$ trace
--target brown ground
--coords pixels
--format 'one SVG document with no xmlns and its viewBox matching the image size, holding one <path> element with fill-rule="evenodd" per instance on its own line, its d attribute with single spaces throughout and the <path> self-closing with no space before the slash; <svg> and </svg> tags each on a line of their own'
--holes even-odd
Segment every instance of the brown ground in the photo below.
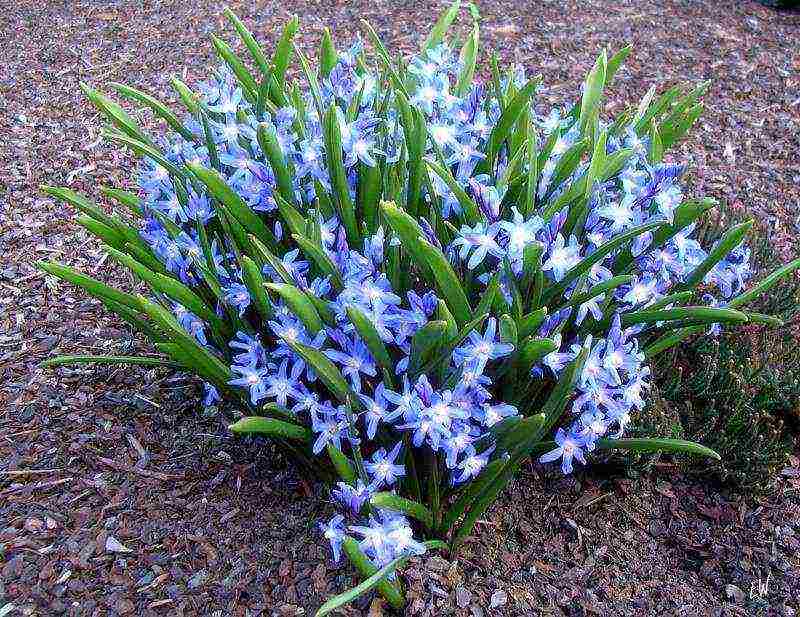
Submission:
<svg viewBox="0 0 800 617">
<path fill-rule="evenodd" d="M 137 348 L 129 333 L 82 294 L 44 278 L 32 265 L 36 259 L 60 259 L 102 277 L 117 278 L 98 248 L 71 220 L 72 212 L 36 193 L 40 183 L 64 184 L 95 194 L 98 183 L 123 180 L 132 161 L 98 142 L 99 119 L 78 94 L 77 82 L 125 81 L 166 96 L 168 75 L 193 67 L 186 81 L 202 73 L 212 57 L 208 34 L 225 28 L 219 10 L 199 1 L 22 1 L 3 2 L 0 20 L 0 420 L 0 615 L 306 615 L 352 582 L 349 569 L 330 567 L 312 523 L 330 510 L 318 488 L 306 486 L 259 445 L 233 442 L 219 419 L 198 413 L 195 385 L 164 372 L 100 368 L 43 372 L 35 364 L 53 351 L 120 352 Z M 405 574 L 411 585 L 410 615 L 796 615 L 800 601 L 800 464 L 795 457 L 772 494 L 756 499 L 721 493 L 682 478 L 667 465 L 639 483 L 586 475 L 567 481 L 529 469 L 491 512 L 457 562 L 435 558 Z M 653 82 L 665 87 L 680 79 L 713 79 L 707 114 L 684 151 L 694 170 L 694 188 L 776 223 L 774 237 L 779 253 L 795 252 L 795 221 L 800 209 L 800 14 L 774 12 L 750 1 L 566 0 L 535 2 L 482 0 L 483 39 L 507 60 L 516 59 L 544 75 L 556 99 L 572 94 L 599 48 L 631 41 L 636 48 L 610 99 L 618 106 L 639 98 Z M 413 49 L 442 3 L 413 1 L 283 0 L 229 3 L 266 44 L 273 43 L 283 22 L 294 12 L 302 16 L 302 43 L 316 46 L 323 25 L 331 26 L 340 42 L 354 35 L 358 18 L 367 17 L 392 46 Z"/>
</svg>

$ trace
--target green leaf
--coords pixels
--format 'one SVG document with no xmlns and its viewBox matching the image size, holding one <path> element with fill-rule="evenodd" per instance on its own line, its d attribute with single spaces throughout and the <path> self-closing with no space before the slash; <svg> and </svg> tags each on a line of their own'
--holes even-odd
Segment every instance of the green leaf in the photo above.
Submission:
<svg viewBox="0 0 800 617">
<path fill-rule="evenodd" d="M 547 289 L 544 295 L 544 305 L 556 298 L 559 298 L 573 281 L 590 270 L 595 264 L 600 262 L 608 255 L 634 239 L 639 235 L 658 227 L 661 223 L 647 223 L 633 228 L 624 233 L 618 235 L 600 246 L 592 253 L 586 257 L 574 267 L 567 271 L 561 281 Z"/>
<path fill-rule="evenodd" d="M 198 96 L 184 83 L 178 78 L 174 76 L 170 78 L 170 83 L 187 109 L 192 115 L 196 115 L 199 111 Z"/>
<path fill-rule="evenodd" d="M 597 112 L 602 98 L 603 90 L 606 81 L 607 63 L 607 55 L 605 49 L 597 59 L 593 68 L 587 77 L 584 88 L 580 107 L 579 124 L 582 130 L 585 130 L 588 125 L 590 120 Z"/>
<path fill-rule="evenodd" d="M 274 309 L 265 290 L 265 282 L 261 270 L 255 262 L 249 256 L 243 255 L 239 258 L 242 266 L 242 277 L 243 281 L 247 287 L 257 311 L 264 322 L 274 317 Z"/>
<path fill-rule="evenodd" d="M 360 239 L 355 214 L 355 208 L 350 195 L 350 191 L 343 159 L 338 107 L 334 105 L 329 107 L 324 119 L 324 133 L 326 158 L 337 209 L 346 231 L 348 240 L 352 246 L 357 245 Z"/>
<path fill-rule="evenodd" d="M 370 590 L 376 587 L 393 608 L 400 610 L 405 606 L 405 599 L 401 592 L 388 581 L 388 577 L 400 566 L 408 561 L 408 556 L 398 557 L 379 569 L 370 562 L 359 548 L 357 543 L 353 538 L 346 536 L 343 542 L 343 547 L 350 560 L 365 579 L 357 586 L 325 602 L 314 617 L 322 617 L 351 602 Z"/>
<path fill-rule="evenodd" d="M 734 298 L 726 305 L 730 308 L 736 308 L 745 304 L 765 293 L 783 278 L 797 270 L 800 269 L 800 257 L 774 271 L 753 287 Z"/>
<path fill-rule="evenodd" d="M 694 322 L 705 323 L 744 323 L 748 321 L 747 315 L 735 310 L 724 308 L 716 308 L 701 306 L 690 306 L 688 307 L 676 307 L 671 309 L 655 310 L 644 310 L 622 314 L 621 321 L 624 326 L 640 323 L 653 323 L 665 321 L 690 320 Z"/>
<path fill-rule="evenodd" d="M 557 383 L 541 411 L 544 416 L 543 423 L 539 435 L 545 433 L 551 429 L 561 416 L 573 393 L 575 384 L 581 375 L 586 358 L 591 350 L 588 346 L 584 346 L 576 359 L 564 368 Z"/>
<path fill-rule="evenodd" d="M 440 16 L 423 44 L 422 50 L 426 51 L 435 47 L 442 43 L 448 30 L 456 18 L 460 8 L 461 0 L 455 0 Z"/>
<path fill-rule="evenodd" d="M 205 185 L 212 196 L 223 205 L 227 212 L 241 224 L 247 231 L 255 236 L 273 250 L 277 245 L 277 241 L 272 233 L 258 216 L 227 183 L 225 179 L 215 170 L 208 169 L 197 163 L 187 163 L 186 167 Z"/>
<path fill-rule="evenodd" d="M 633 438 L 611 439 L 602 438 L 597 440 L 596 445 L 598 449 L 619 449 L 640 452 L 652 452 L 659 451 L 690 454 L 721 460 L 720 455 L 713 450 L 698 443 L 679 439 Z"/>
<path fill-rule="evenodd" d="M 351 462 L 334 444 L 327 443 L 327 451 L 331 461 L 339 477 L 346 483 L 354 486 L 357 479 L 357 474 Z"/>
<path fill-rule="evenodd" d="M 101 186 L 100 189 L 101 193 L 116 201 L 130 210 L 132 214 L 138 218 L 142 217 L 142 212 L 140 200 L 135 194 L 118 188 L 106 186 Z"/>
<path fill-rule="evenodd" d="M 400 239 L 402 248 L 410 254 L 415 265 L 421 268 L 423 276 L 432 280 L 432 275 L 427 268 L 427 257 L 419 239 L 424 235 L 417 221 L 407 213 L 392 202 L 383 201 L 381 205 L 381 211 L 388 224 Z"/>
<path fill-rule="evenodd" d="M 408 499 L 402 497 L 393 493 L 385 492 L 379 492 L 374 494 L 370 499 L 370 503 L 377 508 L 387 509 L 403 513 L 415 519 L 420 521 L 429 528 L 433 525 L 433 513 L 421 503 Z"/>
<path fill-rule="evenodd" d="M 427 322 L 424 326 L 417 331 L 412 338 L 409 366 L 408 371 L 410 375 L 417 375 L 424 366 L 429 363 L 435 358 L 446 343 L 447 323 L 443 321 L 433 320 Z"/>
<path fill-rule="evenodd" d="M 702 333 L 706 328 L 703 326 L 694 326 L 678 329 L 677 331 L 669 332 L 665 334 L 643 350 L 647 359 L 651 359 L 660 353 L 669 349 L 692 335 Z"/>
<path fill-rule="evenodd" d="M 299 27 L 299 19 L 295 15 L 286 25 L 277 46 L 276 46 L 272 60 L 272 68 L 271 72 L 280 87 L 284 89 L 285 83 L 286 72 L 291 61 L 291 57 L 294 49 L 293 39 Z"/>
<path fill-rule="evenodd" d="M 118 129 L 130 138 L 152 147 L 154 145 L 152 141 L 143 131 L 136 121 L 115 102 L 106 96 L 81 81 L 79 85 L 84 94 L 95 107 L 104 114 L 109 121 Z"/>
<path fill-rule="evenodd" d="M 110 256 L 128 268 L 157 293 L 161 293 L 171 298 L 199 317 L 211 323 L 213 327 L 222 330 L 224 326 L 212 307 L 208 306 L 204 300 L 191 289 L 182 283 L 168 276 L 153 272 L 130 256 L 111 247 L 105 248 Z"/>
<path fill-rule="evenodd" d="M 228 427 L 233 433 L 238 433 L 249 434 L 253 433 L 264 434 L 274 437 L 284 438 L 305 441 L 310 441 L 313 437 L 312 431 L 308 428 L 276 419 L 257 416 L 252 416 L 240 419 L 236 422 Z"/>
<path fill-rule="evenodd" d="M 326 27 L 324 30 L 320 50 L 320 72 L 323 77 L 327 77 L 338 62 L 338 55 L 332 39 L 330 29 Z"/>
<path fill-rule="evenodd" d="M 168 126 L 178 133 L 188 141 L 194 141 L 195 137 L 193 133 L 185 127 L 175 114 L 162 103 L 147 93 L 117 82 L 111 82 L 110 84 L 119 94 L 132 101 L 140 103 L 150 108 L 155 114 L 166 122 Z"/>
<path fill-rule="evenodd" d="M 234 27 L 256 63 L 264 78 L 268 78 L 271 74 L 270 65 L 263 51 L 251 33 L 239 18 L 226 6 L 222 12 Z"/>
<path fill-rule="evenodd" d="M 136 310 L 140 308 L 138 300 L 136 297 L 106 285 L 98 280 L 83 274 L 73 269 L 58 263 L 38 261 L 36 264 L 38 268 L 61 279 L 76 285 L 82 288 L 95 297 L 110 300 L 127 307 Z"/>
<path fill-rule="evenodd" d="M 524 316 L 520 322 L 518 329 L 518 334 L 520 339 L 524 339 L 530 334 L 537 330 L 547 316 L 548 312 L 547 307 L 543 307 Z"/>
<path fill-rule="evenodd" d="M 504 467 L 505 461 L 502 459 L 495 459 L 487 464 L 481 473 L 471 482 L 469 482 L 457 499 L 444 515 L 440 529 L 444 531 L 449 530 L 458 520 L 475 500 L 497 477 Z"/>
<path fill-rule="evenodd" d="M 142 141 L 118 131 L 113 131 L 103 130 L 102 135 L 106 138 L 118 142 L 130 148 L 137 156 L 147 157 L 168 171 L 174 178 L 183 179 L 187 177 L 185 172 L 182 168 L 177 167 L 166 159 L 157 149 Z"/>
<path fill-rule="evenodd" d="M 57 355 L 40 362 L 39 366 L 43 368 L 50 368 L 60 366 L 82 364 L 120 364 L 129 365 L 160 366 L 179 369 L 185 368 L 182 364 L 170 361 L 162 358 L 138 356 L 116 356 L 94 355 Z"/>
<path fill-rule="evenodd" d="M 304 344 L 284 338 L 284 340 L 289 347 L 313 368 L 324 385 L 342 402 L 346 402 L 353 399 L 351 402 L 355 403 L 356 401 L 352 396 L 351 390 L 349 385 L 339 370 L 328 357 L 321 352 Z"/>
<path fill-rule="evenodd" d="M 292 234 L 292 237 L 303 252 L 317 267 L 321 271 L 323 275 L 331 277 L 331 281 L 335 287 L 341 289 L 345 286 L 337 267 L 329 256 L 320 245 L 300 234 Z"/>
<path fill-rule="evenodd" d="M 251 103 L 255 103 L 257 99 L 258 84 L 253 76 L 242 61 L 225 41 L 212 34 L 211 37 L 212 43 L 221 59 L 227 64 L 236 77 L 243 90 L 243 94 Z"/>
<path fill-rule="evenodd" d="M 709 253 L 707 257 L 688 277 L 684 283 L 680 285 L 680 289 L 689 289 L 693 288 L 702 282 L 707 273 L 711 271 L 716 264 L 724 258 L 743 241 L 744 237 L 753 225 L 753 221 L 750 220 L 733 227 L 725 233 L 719 241 Z"/>
<path fill-rule="evenodd" d="M 456 274 L 451 265 L 440 249 L 420 238 L 419 242 L 426 261 L 433 275 L 439 290 L 460 327 L 465 324 L 471 319 L 472 311 L 463 288 Z"/>
<path fill-rule="evenodd" d="M 373 324 L 363 312 L 358 308 L 354 306 L 348 306 L 346 310 L 349 319 L 355 328 L 360 337 L 363 341 L 378 364 L 392 375 L 395 367 L 384 343 Z"/>
<path fill-rule="evenodd" d="M 266 288 L 271 290 L 276 293 L 283 299 L 290 311 L 296 315 L 303 323 L 309 331 L 313 338 L 323 327 L 323 323 L 317 310 L 311 301 L 302 290 L 292 285 L 284 283 L 265 283 Z"/>
<path fill-rule="evenodd" d="M 490 168 L 494 163 L 495 158 L 499 151 L 500 147 L 507 138 L 512 128 L 516 123 L 520 115 L 527 107 L 530 99 L 541 81 L 541 77 L 537 76 L 527 82 L 504 109 L 499 120 L 492 130 L 489 139 L 486 150 L 487 154 L 487 158 L 485 162 L 485 167 Z"/>
<path fill-rule="evenodd" d="M 227 383 L 231 378 L 231 371 L 229 366 L 223 362 L 207 348 L 199 344 L 194 337 L 188 334 L 179 324 L 172 313 L 142 296 L 137 296 L 141 309 L 169 336 L 171 343 L 176 345 L 181 349 L 180 361 L 188 367 L 192 367 L 199 375 L 218 387 L 228 388 Z"/>
<path fill-rule="evenodd" d="M 463 188 L 461 183 L 456 180 L 448 168 L 425 157 L 424 162 L 430 170 L 434 172 L 450 188 L 460 205 L 465 215 L 467 222 L 471 224 L 475 224 L 483 218 L 476 204 Z"/>
<path fill-rule="evenodd" d="M 558 308 L 573 307 L 578 306 L 597 296 L 617 288 L 618 287 L 632 282 L 635 278 L 631 275 L 623 275 L 613 277 L 595 285 L 586 292 L 571 296 L 567 303 Z"/>
<path fill-rule="evenodd" d="M 479 25 L 475 23 L 472 31 L 461 50 L 459 58 L 462 67 L 457 82 L 455 90 L 455 95 L 459 97 L 466 95 L 471 87 L 475 72 L 476 63 L 479 44 Z"/>
<path fill-rule="evenodd" d="M 286 164 L 285 157 L 279 142 L 275 130 L 271 124 L 264 122 L 258 124 L 257 133 L 257 140 L 269 162 L 272 170 L 275 176 L 276 183 L 281 196 L 288 204 L 295 204 L 295 198 L 291 175 Z"/>
</svg>

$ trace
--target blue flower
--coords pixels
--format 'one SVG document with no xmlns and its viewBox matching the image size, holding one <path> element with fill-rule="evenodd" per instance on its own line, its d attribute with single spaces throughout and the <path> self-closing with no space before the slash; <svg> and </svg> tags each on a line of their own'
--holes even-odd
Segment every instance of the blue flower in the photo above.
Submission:
<svg viewBox="0 0 800 617">
<path fill-rule="evenodd" d="M 250 396 L 251 404 L 256 405 L 267 396 L 265 378 L 268 372 L 267 367 L 257 367 L 253 365 L 233 365 L 231 368 L 232 373 L 240 375 L 239 377 L 229 380 L 227 384 L 248 388 Z"/>
<path fill-rule="evenodd" d="M 380 448 L 373 454 L 371 462 L 365 463 L 365 467 L 371 476 L 373 485 L 377 488 L 394 484 L 398 478 L 405 475 L 405 466 L 400 464 L 395 463 L 402 449 L 402 442 L 398 442 L 388 453 L 384 448 Z"/>
<path fill-rule="evenodd" d="M 578 460 L 582 464 L 587 464 L 583 450 L 587 442 L 587 437 L 583 435 L 565 432 L 562 428 L 559 428 L 555 436 L 555 440 L 557 447 L 539 457 L 539 463 L 545 463 L 550 462 L 560 459 L 562 460 L 561 469 L 565 475 L 572 473 L 573 467 L 573 459 Z"/>
<path fill-rule="evenodd" d="M 453 353 L 453 361 L 460 366 L 468 364 L 474 372 L 481 373 L 489 360 L 495 360 L 511 354 L 515 348 L 512 344 L 499 342 L 497 335 L 497 320 L 492 317 L 487 320 L 487 326 L 483 336 L 473 330 L 469 335 L 469 342 L 455 349 Z"/>
<path fill-rule="evenodd" d="M 327 524 L 320 524 L 320 528 L 325 538 L 329 541 L 333 555 L 334 562 L 338 563 L 341 557 L 341 546 L 346 532 L 344 524 L 344 517 L 341 515 L 335 515 L 329 520 Z"/>
</svg>

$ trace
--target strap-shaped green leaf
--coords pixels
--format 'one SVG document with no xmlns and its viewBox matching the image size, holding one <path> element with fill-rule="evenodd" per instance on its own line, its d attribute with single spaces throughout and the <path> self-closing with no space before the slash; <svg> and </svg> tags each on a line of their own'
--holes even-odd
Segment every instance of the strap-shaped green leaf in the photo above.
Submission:
<svg viewBox="0 0 800 617">
<path fill-rule="evenodd" d="M 136 297 L 106 285 L 100 281 L 61 264 L 50 262 L 39 261 L 36 265 L 40 269 L 61 279 L 76 285 L 82 288 L 95 297 L 108 299 L 134 310 L 139 310 L 139 303 Z"/>
<path fill-rule="evenodd" d="M 691 306 L 687 307 L 676 307 L 671 309 L 651 310 L 644 310 L 622 314 L 621 321 L 624 326 L 640 323 L 653 323 L 669 321 L 688 320 L 701 323 L 744 323 L 748 321 L 747 315 L 739 311 L 725 308 L 717 308 L 702 306 Z"/>
<path fill-rule="evenodd" d="M 351 461 L 334 445 L 328 442 L 327 447 L 327 451 L 331 461 L 339 477 L 346 483 L 354 486 L 357 479 L 357 475 Z"/>
<path fill-rule="evenodd" d="M 213 34 L 211 36 L 212 43 L 221 59 L 228 65 L 242 87 L 242 91 L 246 98 L 254 105 L 257 98 L 258 84 L 244 63 L 227 43 Z"/>
<path fill-rule="evenodd" d="M 459 58 L 462 67 L 456 84 L 455 95 L 461 97 L 468 93 L 472 86 L 475 70 L 479 45 L 479 27 L 476 21 L 471 33 L 462 47 Z"/>
<path fill-rule="evenodd" d="M 170 77 L 170 83 L 187 109 L 192 115 L 197 115 L 199 108 L 198 97 L 186 84 L 176 77 Z"/>
<path fill-rule="evenodd" d="M 308 428 L 280 420 L 258 416 L 251 416 L 242 418 L 227 427 L 234 433 L 250 434 L 255 433 L 268 435 L 274 437 L 284 438 L 305 441 L 310 441 L 313 436 L 312 431 Z"/>
<path fill-rule="evenodd" d="M 78 224 L 82 226 L 95 236 L 111 247 L 117 247 L 121 248 L 125 243 L 125 239 L 113 228 L 108 226 L 101 222 L 89 216 L 81 214 L 75 219 Z"/>
<path fill-rule="evenodd" d="M 374 494 L 370 499 L 370 503 L 377 508 L 388 509 L 403 513 L 421 522 L 429 528 L 433 525 L 433 515 L 431 511 L 421 503 L 400 496 L 393 493 L 385 492 L 379 492 Z"/>
<path fill-rule="evenodd" d="M 678 344 L 690 336 L 703 332 L 707 328 L 703 326 L 693 326 L 681 328 L 675 331 L 668 332 L 648 346 L 643 350 L 648 360 Z"/>
<path fill-rule="evenodd" d="M 180 361 L 188 366 L 192 366 L 197 373 L 208 381 L 220 387 L 227 387 L 227 383 L 231 378 L 231 371 L 229 366 L 221 361 L 218 357 L 198 342 L 182 328 L 172 314 L 161 306 L 142 296 L 138 296 L 141 308 L 169 337 L 172 343 L 176 344 L 182 352 Z"/>
<path fill-rule="evenodd" d="M 434 172 L 450 188 L 460 205 L 464 213 L 465 218 L 469 224 L 473 224 L 478 223 L 483 218 L 476 204 L 463 188 L 461 184 L 453 176 L 448 168 L 432 160 L 425 158 L 424 162 L 430 170 Z"/>
<path fill-rule="evenodd" d="M 285 85 L 285 80 L 286 74 L 294 49 L 294 45 L 293 40 L 299 26 L 299 19 L 295 15 L 285 26 L 274 52 L 272 60 L 272 74 L 282 89 Z"/>
<path fill-rule="evenodd" d="M 759 296 L 765 293 L 782 279 L 800 268 L 800 258 L 799 258 L 775 270 L 750 289 L 733 298 L 727 305 L 730 308 L 736 308 L 744 305 Z"/>
<path fill-rule="evenodd" d="M 262 122 L 258 124 L 257 133 L 257 140 L 269 162 L 275 177 L 276 183 L 281 197 L 289 204 L 295 204 L 295 199 L 292 178 L 287 166 L 285 157 L 279 142 L 274 128 L 270 123 Z"/>
<path fill-rule="evenodd" d="M 327 77 L 338 62 L 338 56 L 331 34 L 330 29 L 326 27 L 323 32 L 323 35 L 320 47 L 320 72 L 323 77 Z"/>
<path fill-rule="evenodd" d="M 520 115 L 527 107 L 530 99 L 541 82 L 541 77 L 537 76 L 526 83 L 504 109 L 497 123 L 492 130 L 489 139 L 487 146 L 487 158 L 481 168 L 490 169 L 499 151 L 501 146 L 509 136 L 511 130 L 518 120 Z"/>
<path fill-rule="evenodd" d="M 217 315 L 213 308 L 208 306 L 205 301 L 186 285 L 170 277 L 153 272 L 130 256 L 115 249 L 107 247 L 109 255 L 124 265 L 145 282 L 157 293 L 162 293 L 182 305 L 188 310 L 209 323 L 218 332 L 224 332 L 228 328 Z"/>
<path fill-rule="evenodd" d="M 585 82 L 580 107 L 579 123 L 582 130 L 586 129 L 592 116 L 596 115 L 602 99 L 604 86 L 606 82 L 607 65 L 608 63 L 606 51 L 604 50 L 597 59 Z"/>
<path fill-rule="evenodd" d="M 329 107 L 324 119 L 324 134 L 326 158 L 336 204 L 349 241 L 351 246 L 358 245 L 360 238 L 355 217 L 355 209 L 352 199 L 343 160 L 343 154 L 338 112 L 338 107 L 334 106 Z"/>
<path fill-rule="evenodd" d="M 640 452 L 650 452 L 659 451 L 689 454 L 703 456 L 717 460 L 721 460 L 720 455 L 712 449 L 697 443 L 680 439 L 640 438 L 632 438 L 610 439 L 602 438 L 597 440 L 596 445 L 597 449 L 619 449 Z"/>
<path fill-rule="evenodd" d="M 265 282 L 260 269 L 256 263 L 248 256 L 242 254 L 240 261 L 242 268 L 242 279 L 247 287 L 256 309 L 264 322 L 274 317 L 274 309 L 268 295 L 265 290 Z"/>
<path fill-rule="evenodd" d="M 603 260 L 607 256 L 625 245 L 641 234 L 656 228 L 662 224 L 658 223 L 647 223 L 633 228 L 613 238 L 599 247 L 566 273 L 561 281 L 547 289 L 544 294 L 544 303 L 547 304 L 552 300 L 560 297 L 571 283 L 591 269 L 596 264 Z"/>
<path fill-rule="evenodd" d="M 591 299 L 615 289 L 620 286 L 630 283 L 635 279 L 632 275 L 622 275 L 613 277 L 595 285 L 585 292 L 573 295 L 564 305 L 558 308 L 572 307 L 579 306 Z"/>
<path fill-rule="evenodd" d="M 156 115 L 162 119 L 175 131 L 187 140 L 191 141 L 195 141 L 195 135 L 188 129 L 183 124 L 172 111 L 167 108 L 164 104 L 152 96 L 139 90 L 123 84 L 115 82 L 109 83 L 119 94 L 132 101 L 140 103 L 151 109 Z"/>
<path fill-rule="evenodd" d="M 182 369 L 184 365 L 161 358 L 138 356 L 118 356 L 96 355 L 59 355 L 48 358 L 38 365 L 43 368 L 50 368 L 60 366 L 83 364 L 119 364 L 128 365 L 159 366 Z"/>
<path fill-rule="evenodd" d="M 227 183 L 223 177 L 216 170 L 208 169 L 197 163 L 187 163 L 186 167 L 206 186 L 209 192 L 247 231 L 255 236 L 273 250 L 277 247 L 277 242 L 273 234 L 259 217 Z"/>
<path fill-rule="evenodd" d="M 427 322 L 424 326 L 417 331 L 412 338 L 409 364 L 408 369 L 409 374 L 416 376 L 426 364 L 430 363 L 437 356 L 439 351 L 445 346 L 446 342 L 447 323 L 443 321 L 433 320 Z"/>
<path fill-rule="evenodd" d="M 422 47 L 423 52 L 431 49 L 437 46 L 443 42 L 448 30 L 457 17 L 461 4 L 461 0 L 455 0 L 446 10 L 445 8 L 427 37 Z"/>
<path fill-rule="evenodd" d="M 286 339 L 284 340 L 288 346 L 313 368 L 323 383 L 340 401 L 345 402 L 351 399 L 354 404 L 356 402 L 351 392 L 350 386 L 339 370 L 328 357 L 320 351 L 298 342 Z"/>
<path fill-rule="evenodd" d="M 471 319 L 472 311 L 464 290 L 456 274 L 451 265 L 440 249 L 425 241 L 420 238 L 419 242 L 426 261 L 433 275 L 439 290 L 460 327 L 465 324 Z"/>
<path fill-rule="evenodd" d="M 316 617 L 320 617 L 351 601 L 372 588 L 376 588 L 379 592 L 395 610 L 401 610 L 405 605 L 406 601 L 404 596 L 395 584 L 391 583 L 387 578 L 395 569 L 407 561 L 409 557 L 401 557 L 397 558 L 379 570 L 364 554 L 359 547 L 358 542 L 350 536 L 345 536 L 342 543 L 342 547 L 349 560 L 364 579 L 362 583 L 351 590 L 327 602 L 318 612 Z"/>
<path fill-rule="evenodd" d="M 418 222 L 407 213 L 392 202 L 383 201 L 381 205 L 381 210 L 386 221 L 400 239 L 402 248 L 410 254 L 415 265 L 420 268 L 425 279 L 433 280 L 427 264 L 426 254 L 420 242 L 420 238 L 424 235 Z"/>
<path fill-rule="evenodd" d="M 130 148 L 135 154 L 152 159 L 156 163 L 164 168 L 175 178 L 186 179 L 186 173 L 182 168 L 177 167 L 165 158 L 160 151 L 144 142 L 119 131 L 107 130 L 103 130 L 102 135 L 106 138 L 122 144 Z"/>
<path fill-rule="evenodd" d="M 518 327 L 518 334 L 520 339 L 524 339 L 529 335 L 536 331 L 545 319 L 548 313 L 547 307 L 542 307 L 530 313 L 529 313 L 522 318 Z"/>
<path fill-rule="evenodd" d="M 684 283 L 680 285 L 680 289 L 689 289 L 693 288 L 702 282 L 707 273 L 711 271 L 717 263 L 723 259 L 742 242 L 745 236 L 753 225 L 753 220 L 749 220 L 733 227 L 725 233 L 716 245 L 709 253 L 705 260 L 689 275 Z"/>
<path fill-rule="evenodd" d="M 394 365 L 386 347 L 379 334 L 373 324 L 361 310 L 354 306 L 349 306 L 346 310 L 349 319 L 374 358 L 382 368 L 389 372 L 390 375 L 394 373 Z"/>
<path fill-rule="evenodd" d="M 249 30 L 239 18 L 228 7 L 224 7 L 223 13 L 227 19 L 231 22 L 259 68 L 263 77 L 268 78 L 271 74 L 270 65 L 263 51 Z"/>
<path fill-rule="evenodd" d="M 133 215 L 140 218 L 142 215 L 141 203 L 137 195 L 131 192 L 119 188 L 102 185 L 100 188 L 101 193 L 123 205 L 130 210 Z"/>
<path fill-rule="evenodd" d="M 323 328 L 323 323 L 317 310 L 314 305 L 309 299 L 304 292 L 295 286 L 284 283 L 266 283 L 266 287 L 277 294 L 283 299 L 290 311 L 298 317 L 310 332 L 312 336 L 317 334 Z"/>
<path fill-rule="evenodd" d="M 84 94 L 95 107 L 104 114 L 109 121 L 118 129 L 129 137 L 152 147 L 154 143 L 144 132 L 135 120 L 115 102 L 97 90 L 92 88 L 81 81 L 79 85 Z"/>
<path fill-rule="evenodd" d="M 338 269 L 328 254 L 324 251 L 322 247 L 305 236 L 296 233 L 291 236 L 306 256 L 314 263 L 324 276 L 329 276 L 333 285 L 338 289 L 342 289 L 345 285 Z"/>
</svg>

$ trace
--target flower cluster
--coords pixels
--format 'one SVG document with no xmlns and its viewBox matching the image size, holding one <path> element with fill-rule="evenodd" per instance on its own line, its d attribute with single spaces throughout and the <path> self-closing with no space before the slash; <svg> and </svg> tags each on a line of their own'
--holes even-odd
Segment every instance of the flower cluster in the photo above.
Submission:
<svg viewBox="0 0 800 617">
<path fill-rule="evenodd" d="M 142 154 L 137 194 L 114 192 L 138 217 L 135 227 L 97 213 L 68 192 L 53 190 L 99 220 L 90 228 L 153 289 L 153 302 L 98 287 L 49 264 L 43 268 L 85 287 L 153 340 L 160 351 L 205 380 L 205 405 L 232 400 L 249 415 L 233 425 L 233 431 L 268 433 L 286 453 L 329 479 L 340 513 L 321 526 L 335 557 L 358 550 L 375 569 L 427 549 L 414 535 L 444 536 L 463 518 L 453 542 L 461 540 L 523 460 L 537 452 L 542 463 L 559 460 L 566 475 L 593 450 L 616 446 L 637 413 L 644 411 L 650 376 L 648 358 L 692 334 L 729 323 L 768 319 L 736 310 L 749 295 L 741 293 L 751 273 L 748 250 L 740 244 L 748 223 L 735 227 L 706 250 L 694 236 L 696 221 L 710 203 L 685 197 L 682 166 L 663 161 L 663 149 L 681 137 L 696 118 L 697 90 L 684 96 L 644 102 L 636 113 L 605 120 L 598 109 L 602 91 L 627 51 L 610 60 L 602 55 L 572 108 L 545 110 L 536 98 L 541 85 L 518 68 L 485 84 L 474 82 L 476 32 L 460 53 L 435 40 L 398 71 L 381 51 L 382 68 L 371 69 L 360 41 L 341 54 L 324 45 L 320 74 L 313 74 L 303 59 L 307 83 L 286 83 L 287 31 L 282 54 L 270 65 L 249 36 L 242 36 L 263 74 L 260 83 L 226 46 L 218 47 L 225 62 L 195 93 L 176 82 L 189 113 L 181 120 L 131 88 L 123 92 L 154 109 L 175 130 L 162 137 L 145 136 L 131 118 L 90 88 L 86 92 L 113 123 L 108 135 Z"/>
</svg>

